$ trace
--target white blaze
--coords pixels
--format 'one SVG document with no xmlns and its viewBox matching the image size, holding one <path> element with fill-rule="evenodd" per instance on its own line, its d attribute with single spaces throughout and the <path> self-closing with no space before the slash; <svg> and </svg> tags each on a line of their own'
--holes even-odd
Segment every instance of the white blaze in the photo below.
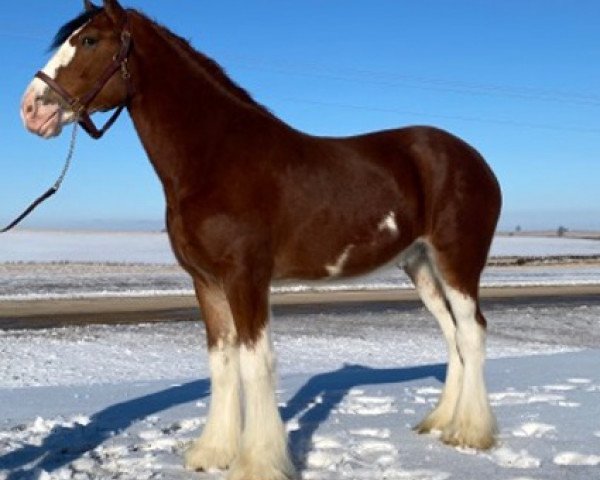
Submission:
<svg viewBox="0 0 600 480">
<path fill-rule="evenodd" d="M 61 67 L 67 67 L 74 58 L 76 51 L 76 47 L 71 44 L 71 39 L 81 31 L 87 24 L 86 24 L 81 27 L 72 33 L 70 37 L 61 45 L 54 55 L 43 68 L 41 71 L 53 79 L 55 79 L 58 71 Z M 47 85 L 41 80 L 36 77 L 30 84 L 26 92 L 35 91 L 37 96 L 41 96 L 47 87 Z"/>
</svg>

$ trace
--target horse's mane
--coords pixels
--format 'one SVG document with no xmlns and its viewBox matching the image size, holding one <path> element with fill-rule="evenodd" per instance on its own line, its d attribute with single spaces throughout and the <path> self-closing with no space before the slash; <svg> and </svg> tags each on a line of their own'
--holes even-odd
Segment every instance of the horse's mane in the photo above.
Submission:
<svg viewBox="0 0 600 480">
<path fill-rule="evenodd" d="M 205 72 L 211 80 L 235 98 L 245 104 L 253 107 L 265 113 L 270 114 L 268 109 L 254 100 L 252 96 L 245 90 L 238 85 L 227 75 L 222 67 L 215 61 L 203 54 L 199 52 L 191 45 L 189 41 L 173 33 L 169 29 L 153 20 L 137 10 L 128 10 L 130 14 L 132 13 L 137 15 L 154 26 L 161 36 L 168 40 L 172 41 L 175 46 Z M 63 25 L 58 31 L 51 44 L 50 49 L 56 49 L 61 45 L 78 29 L 94 17 L 103 11 L 103 8 L 95 8 L 92 10 L 83 12 L 73 19 Z"/>
<path fill-rule="evenodd" d="M 136 10 L 130 10 L 130 12 L 135 13 L 155 27 L 155 28 L 163 38 L 169 40 L 184 54 L 205 72 L 211 80 L 236 99 L 261 111 L 270 115 L 270 111 L 264 106 L 259 103 L 244 89 L 238 85 L 229 77 L 221 66 L 217 62 L 196 50 L 189 41 L 175 34 L 166 27 L 151 19 L 142 13 Z"/>
<path fill-rule="evenodd" d="M 61 27 L 55 35 L 50 45 L 49 50 L 53 50 L 59 47 L 77 30 L 102 11 L 102 8 L 94 8 L 91 10 L 86 10 L 73 19 L 67 22 Z"/>
</svg>

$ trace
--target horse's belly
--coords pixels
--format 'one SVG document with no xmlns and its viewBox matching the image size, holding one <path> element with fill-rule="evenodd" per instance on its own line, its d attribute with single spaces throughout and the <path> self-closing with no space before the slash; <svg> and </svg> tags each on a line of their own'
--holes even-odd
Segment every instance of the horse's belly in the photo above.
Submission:
<svg viewBox="0 0 600 480">
<path fill-rule="evenodd" d="M 346 228 L 342 225 L 335 228 L 325 225 L 318 231 L 306 231 L 298 236 L 295 242 L 288 243 L 276 256 L 275 279 L 299 279 L 316 280 L 365 274 L 392 261 L 416 239 L 413 227 L 400 221 L 391 209 L 369 228 Z"/>
</svg>

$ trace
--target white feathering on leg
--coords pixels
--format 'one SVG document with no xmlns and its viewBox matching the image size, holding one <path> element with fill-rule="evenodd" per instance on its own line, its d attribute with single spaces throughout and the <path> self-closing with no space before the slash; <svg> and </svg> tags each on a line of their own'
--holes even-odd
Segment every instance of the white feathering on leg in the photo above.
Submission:
<svg viewBox="0 0 600 480">
<path fill-rule="evenodd" d="M 211 375 L 211 397 L 208 418 L 202 434 L 185 453 L 185 464 L 188 469 L 205 471 L 213 468 L 224 469 L 231 465 L 240 448 L 241 426 L 240 380 L 239 369 L 239 350 L 231 310 L 223 292 L 219 289 L 211 290 L 206 289 L 204 293 L 219 314 L 224 333 L 215 346 L 209 350 L 209 360 Z"/>
<path fill-rule="evenodd" d="M 464 370 L 461 390 L 452 421 L 444 430 L 442 434 L 442 440 L 449 444 L 484 449 L 491 448 L 495 444 L 496 421 L 491 409 L 486 390 L 483 370 L 485 359 L 485 329 L 476 320 L 476 303 L 472 298 L 456 290 L 445 286 L 446 294 L 455 316 L 457 324 L 457 330 L 456 337 L 458 349 L 464 365 Z"/>
<path fill-rule="evenodd" d="M 424 304 L 437 320 L 446 340 L 448 349 L 448 364 L 444 388 L 437 405 L 415 429 L 420 433 L 427 433 L 433 430 L 443 430 L 452 420 L 462 384 L 463 366 L 457 350 L 454 320 L 449 310 L 439 283 L 429 262 L 423 261 L 410 272 L 418 292 Z"/>
<path fill-rule="evenodd" d="M 245 421 L 240 454 L 232 466 L 228 480 L 284 480 L 296 478 L 296 473 L 288 452 L 286 432 L 279 413 L 275 391 L 275 368 L 268 329 L 264 328 L 254 345 L 241 345 L 240 350 L 240 363 L 245 401 Z"/>
</svg>

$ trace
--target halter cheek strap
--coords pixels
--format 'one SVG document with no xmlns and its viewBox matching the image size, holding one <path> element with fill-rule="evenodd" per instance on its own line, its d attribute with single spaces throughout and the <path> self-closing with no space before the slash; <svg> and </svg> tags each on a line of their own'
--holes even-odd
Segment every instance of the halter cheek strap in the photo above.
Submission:
<svg viewBox="0 0 600 480">
<path fill-rule="evenodd" d="M 38 71 L 35 76 L 47 84 L 54 92 L 60 96 L 67 106 L 75 115 L 78 122 L 81 126 L 92 138 L 97 139 L 101 138 L 117 119 L 134 93 L 130 78 L 130 74 L 128 68 L 128 57 L 130 53 L 132 44 L 131 34 L 126 20 L 121 31 L 121 48 L 90 90 L 84 95 L 80 97 L 76 97 L 72 95 L 63 87 L 57 82 L 42 71 Z M 98 129 L 90 117 L 89 107 L 92 102 L 102 90 L 115 73 L 120 72 L 122 78 L 125 82 L 127 90 L 127 97 L 126 102 L 117 108 L 102 127 Z"/>
<path fill-rule="evenodd" d="M 38 71 L 35 76 L 44 82 L 60 96 L 70 110 L 74 112 L 77 121 L 90 136 L 95 139 L 101 138 L 104 134 L 114 123 L 133 95 L 133 88 L 131 84 L 127 61 L 131 48 L 131 35 L 126 17 L 121 33 L 121 49 L 114 57 L 112 62 L 104 71 L 89 92 L 80 98 L 74 97 L 62 86 L 42 71 Z M 117 71 L 120 71 L 127 88 L 127 97 L 125 103 L 119 106 L 113 113 L 102 128 L 98 129 L 90 117 L 89 106 Z M 76 136 L 77 124 L 74 124 L 70 146 L 63 170 L 54 185 L 34 201 L 12 222 L 4 228 L 0 229 L 0 234 L 9 231 L 17 225 L 25 218 L 39 205 L 58 191 L 69 168 L 74 151 Z"/>
</svg>

